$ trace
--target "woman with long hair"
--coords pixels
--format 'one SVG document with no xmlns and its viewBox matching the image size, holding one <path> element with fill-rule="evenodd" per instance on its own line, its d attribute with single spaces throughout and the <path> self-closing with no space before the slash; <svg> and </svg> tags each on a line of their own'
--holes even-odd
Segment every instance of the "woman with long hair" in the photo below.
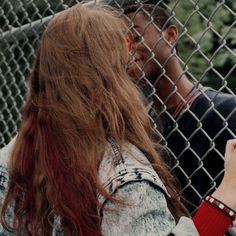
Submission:
<svg viewBox="0 0 236 236">
<path fill-rule="evenodd" d="M 108 10 L 103 7 L 93 6 L 86 7 L 79 4 L 60 13 L 53 18 L 43 34 L 29 80 L 29 92 L 26 99 L 22 120 L 18 135 L 5 149 L 1 150 L 0 166 L 1 174 L 0 189 L 2 209 L 1 214 L 2 234 L 11 235 L 160 235 L 171 234 L 182 235 L 179 231 L 198 235 L 197 230 L 191 220 L 185 216 L 186 212 L 179 199 L 173 178 L 157 152 L 163 148 L 151 140 L 151 126 L 138 90 L 127 75 L 125 66 L 129 59 L 127 44 L 124 35 L 125 27 L 116 12 Z M 204 206 L 196 218 L 196 224 L 199 230 L 202 225 L 198 220 L 204 212 Z M 228 220 L 224 227 L 225 231 L 232 221 L 223 214 L 223 218 Z M 229 151 L 231 166 L 236 165 L 231 157 L 233 151 Z M 208 204 L 213 212 L 221 212 Z M 218 198 L 223 201 L 222 194 L 218 191 Z M 231 201 L 226 198 L 226 203 L 233 207 Z"/>
</svg>

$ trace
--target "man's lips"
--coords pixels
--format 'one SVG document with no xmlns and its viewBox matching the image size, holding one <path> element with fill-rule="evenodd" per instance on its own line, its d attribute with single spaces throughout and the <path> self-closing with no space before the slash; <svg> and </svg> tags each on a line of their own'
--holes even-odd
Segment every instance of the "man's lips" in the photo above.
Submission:
<svg viewBox="0 0 236 236">
<path fill-rule="evenodd" d="M 127 67 L 127 71 L 130 75 L 138 78 L 141 77 L 143 68 L 144 62 L 142 58 L 135 58 L 131 61 L 130 61 Z"/>
</svg>

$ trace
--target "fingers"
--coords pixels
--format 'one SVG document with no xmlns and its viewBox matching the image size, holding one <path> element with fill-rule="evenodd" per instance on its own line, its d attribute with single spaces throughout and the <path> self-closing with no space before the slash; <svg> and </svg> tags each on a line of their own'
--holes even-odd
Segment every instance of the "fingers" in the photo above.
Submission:
<svg viewBox="0 0 236 236">
<path fill-rule="evenodd" d="M 229 158 L 229 156 L 234 155 L 234 152 L 236 156 L 236 139 L 230 139 L 232 140 L 228 140 L 226 146 L 225 154 L 225 158 Z"/>
</svg>

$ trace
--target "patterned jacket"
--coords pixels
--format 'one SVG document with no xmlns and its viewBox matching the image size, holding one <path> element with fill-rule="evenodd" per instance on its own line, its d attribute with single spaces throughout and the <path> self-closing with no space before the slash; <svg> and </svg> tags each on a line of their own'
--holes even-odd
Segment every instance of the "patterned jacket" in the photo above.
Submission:
<svg viewBox="0 0 236 236">
<path fill-rule="evenodd" d="M 106 152 L 100 166 L 99 175 L 105 189 L 119 199 L 124 199 L 128 204 L 122 205 L 117 203 L 113 203 L 98 194 L 98 199 L 102 206 L 99 211 L 102 217 L 102 234 L 105 236 L 135 236 L 140 235 L 145 236 L 162 236 L 166 235 L 187 236 L 195 236 L 199 235 L 191 219 L 185 217 L 181 217 L 177 225 L 167 206 L 166 198 L 170 197 L 165 187 L 159 177 L 154 170 L 144 154 L 136 147 L 129 143 L 124 144 L 121 149 L 116 144 L 113 140 L 109 140 Z M 14 145 L 15 138 L 9 144 L 0 151 L 0 205 L 6 194 L 8 186 L 8 174 L 7 167 L 11 155 L 11 151 Z M 64 235 L 60 226 L 60 222 L 59 218 L 55 218 L 53 235 Z M 0 225 L 0 236 L 13 235 L 6 231 Z M 8 219 L 10 223 L 12 219 L 12 209 L 9 209 Z M 106 208 L 113 209 L 116 211 L 109 211 L 103 209 Z"/>
</svg>

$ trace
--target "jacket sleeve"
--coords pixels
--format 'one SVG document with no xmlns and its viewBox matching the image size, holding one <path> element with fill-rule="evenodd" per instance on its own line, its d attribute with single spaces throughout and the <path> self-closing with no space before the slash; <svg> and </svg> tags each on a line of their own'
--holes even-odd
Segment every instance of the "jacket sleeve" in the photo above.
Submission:
<svg viewBox="0 0 236 236">
<path fill-rule="evenodd" d="M 8 187 L 9 178 L 8 173 L 8 165 L 11 155 L 15 142 L 16 137 L 12 139 L 10 143 L 0 150 L 0 207 L 1 209 L 2 205 L 7 193 Z M 12 223 L 13 215 L 13 205 L 12 205 L 7 209 L 6 216 L 6 221 L 10 224 Z M 0 225 L 0 235 L 3 236 L 9 236 L 14 235 L 8 231 L 5 230 L 1 224 Z"/>
<path fill-rule="evenodd" d="M 107 201 L 103 208 L 102 230 L 103 236 L 122 236 L 120 235 L 129 236 L 146 235 L 165 236 L 169 235 L 184 236 L 195 236 L 199 235 L 191 219 L 184 217 L 182 217 L 176 226 L 175 221 L 167 206 L 165 195 L 161 190 L 148 181 L 143 181 L 139 182 L 130 182 L 116 190 L 115 196 L 125 201 L 126 205 L 123 205 Z"/>
</svg>

